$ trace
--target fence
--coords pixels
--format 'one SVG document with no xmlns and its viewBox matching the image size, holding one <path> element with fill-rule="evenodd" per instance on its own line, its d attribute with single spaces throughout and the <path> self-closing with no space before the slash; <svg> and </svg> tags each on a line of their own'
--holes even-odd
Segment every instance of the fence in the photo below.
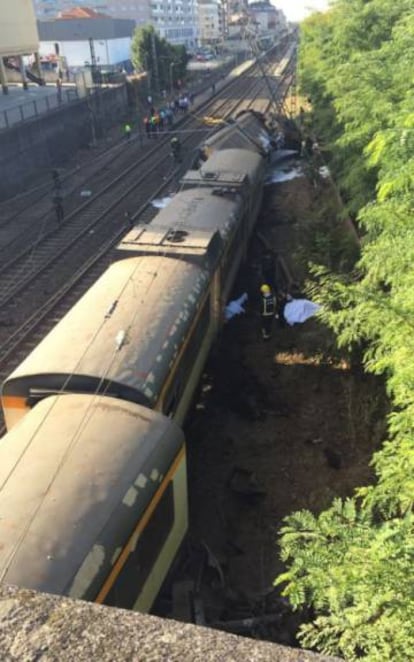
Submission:
<svg viewBox="0 0 414 662">
<path fill-rule="evenodd" d="M 14 125 L 40 116 L 45 113 L 56 109 L 67 103 L 80 99 L 77 88 L 61 88 L 54 91 L 22 104 L 0 111 L 0 130 L 9 128 Z"/>
</svg>

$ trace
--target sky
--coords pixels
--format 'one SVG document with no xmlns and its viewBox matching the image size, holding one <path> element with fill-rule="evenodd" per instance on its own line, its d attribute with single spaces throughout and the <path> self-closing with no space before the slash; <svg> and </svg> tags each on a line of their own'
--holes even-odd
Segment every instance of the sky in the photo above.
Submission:
<svg viewBox="0 0 414 662">
<path fill-rule="evenodd" d="M 286 17 L 289 21 L 299 21 L 306 17 L 313 10 L 325 10 L 328 6 L 328 0 L 271 0 L 271 3 L 278 8 L 283 10 Z"/>
</svg>

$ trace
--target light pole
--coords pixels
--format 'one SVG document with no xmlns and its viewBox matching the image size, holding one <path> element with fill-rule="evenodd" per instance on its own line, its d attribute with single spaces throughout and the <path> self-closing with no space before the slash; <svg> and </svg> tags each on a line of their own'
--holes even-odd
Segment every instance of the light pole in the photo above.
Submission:
<svg viewBox="0 0 414 662">
<path fill-rule="evenodd" d="M 171 62 L 169 66 L 169 70 L 170 76 L 169 75 L 170 81 L 170 90 L 171 98 L 173 95 L 173 91 L 174 93 L 173 86 L 173 70 L 176 64 L 177 63 Z"/>
</svg>

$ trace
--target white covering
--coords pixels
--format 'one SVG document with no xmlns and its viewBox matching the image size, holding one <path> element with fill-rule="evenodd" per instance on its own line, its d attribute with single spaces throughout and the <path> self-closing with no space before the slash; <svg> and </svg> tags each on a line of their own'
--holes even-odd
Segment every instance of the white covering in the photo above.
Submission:
<svg viewBox="0 0 414 662">
<path fill-rule="evenodd" d="M 165 208 L 171 201 L 173 197 L 174 196 L 168 196 L 163 198 L 157 199 L 153 199 L 151 202 L 152 206 L 156 208 L 161 209 Z"/>
<path fill-rule="evenodd" d="M 228 321 L 233 317 L 240 314 L 245 313 L 245 308 L 244 310 L 243 304 L 248 300 L 248 295 L 245 291 L 238 299 L 231 301 L 226 305 L 224 313 L 226 322 Z"/>
<path fill-rule="evenodd" d="M 293 325 L 296 323 L 302 323 L 315 314 L 320 310 L 320 306 L 317 304 L 305 299 L 293 299 L 287 303 L 284 308 L 283 314 L 286 321 L 289 325 Z"/>
</svg>

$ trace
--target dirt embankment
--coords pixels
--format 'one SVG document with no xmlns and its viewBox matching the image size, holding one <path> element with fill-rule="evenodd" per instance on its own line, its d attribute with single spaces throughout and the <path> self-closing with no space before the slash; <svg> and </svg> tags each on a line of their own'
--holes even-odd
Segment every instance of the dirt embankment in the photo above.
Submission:
<svg viewBox="0 0 414 662">
<path fill-rule="evenodd" d="M 236 298 L 245 290 L 249 296 L 246 314 L 232 319 L 226 326 L 206 369 L 198 403 L 186 431 L 188 443 L 191 553 L 187 556 L 184 575 L 193 579 L 192 593 L 199 597 L 199 621 L 211 624 L 235 621 L 227 629 L 294 645 L 298 617 L 292 614 L 272 584 L 282 567 L 278 557 L 277 534 L 284 516 L 303 507 L 318 512 L 329 506 L 334 497 L 351 495 L 354 489 L 373 480 L 370 459 L 384 432 L 385 395 L 378 381 L 351 370 L 347 362 L 339 357 L 331 334 L 316 318 L 290 328 L 275 321 L 272 339 L 266 343 L 261 338 L 258 302 L 263 244 L 256 238 L 253 242 L 248 261 L 240 274 L 234 292 Z M 329 208 L 330 191 L 328 185 L 301 177 L 268 188 L 258 232 L 282 257 L 297 284 L 297 294 L 303 293 L 307 253 L 315 255 L 319 242 L 335 241 L 339 226 L 333 228 Z M 251 619 L 246 627 L 239 620 L 245 618 Z M 331 225 L 330 233 L 326 231 L 326 222 Z"/>
</svg>

